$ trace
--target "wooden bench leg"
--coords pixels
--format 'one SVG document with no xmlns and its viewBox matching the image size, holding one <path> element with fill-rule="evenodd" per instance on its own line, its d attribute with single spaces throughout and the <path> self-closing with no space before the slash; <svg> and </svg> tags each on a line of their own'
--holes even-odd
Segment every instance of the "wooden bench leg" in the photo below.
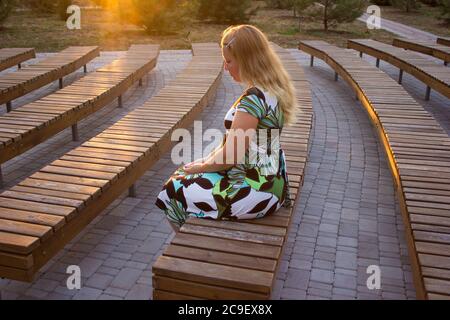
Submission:
<svg viewBox="0 0 450 320">
<path fill-rule="evenodd" d="M 314 57 L 315 56 L 311 55 L 310 60 L 310 67 L 313 67 L 314 61 Z"/>
<path fill-rule="evenodd" d="M 363 56 L 363 52 L 360 52 L 359 55 L 361 59 Z"/>
<path fill-rule="evenodd" d="M 87 65 L 84 65 L 83 69 L 84 73 L 87 73 Z"/>
<path fill-rule="evenodd" d="M 134 183 L 129 189 L 129 197 L 134 198 L 136 197 L 136 191 Z"/>
<path fill-rule="evenodd" d="M 398 83 L 401 84 L 402 82 L 403 74 L 403 70 L 401 69 L 399 69 L 399 74 Z"/>
<path fill-rule="evenodd" d="M 143 84 L 143 80 L 141 77 L 139 80 L 139 86 L 142 86 Z"/>
<path fill-rule="evenodd" d="M 425 99 L 426 101 L 430 100 L 431 88 L 428 86 L 427 85 Z"/>
<path fill-rule="evenodd" d="M 18 69 L 21 69 L 22 67 L 20 62 L 18 65 Z"/>
<path fill-rule="evenodd" d="M 63 87 L 63 78 L 60 78 L 59 81 L 59 89 L 62 89 Z"/>
<path fill-rule="evenodd" d="M 335 72 L 334 79 L 336 81 L 338 81 L 338 78 L 339 76 L 337 72 Z"/>
<path fill-rule="evenodd" d="M 444 66 L 448 66 L 448 62 L 446 61 L 444 61 Z"/>
<path fill-rule="evenodd" d="M 8 113 L 9 112 L 12 110 L 12 102 L 10 101 L 6 103 L 6 107 Z"/>
<path fill-rule="evenodd" d="M 121 94 L 118 98 L 118 107 L 121 108 L 123 107 L 122 96 Z"/>
<path fill-rule="evenodd" d="M 72 140 L 75 141 L 79 141 L 79 136 L 77 123 L 76 122 L 73 126 L 72 124 Z"/>
<path fill-rule="evenodd" d="M 4 183 L 3 181 L 3 177 L 1 165 L 0 166 L 0 188 L 3 188 Z"/>
<path fill-rule="evenodd" d="M 380 59 L 378 57 L 376 60 L 376 67 L 380 68 L 379 67 L 380 63 Z"/>
</svg>

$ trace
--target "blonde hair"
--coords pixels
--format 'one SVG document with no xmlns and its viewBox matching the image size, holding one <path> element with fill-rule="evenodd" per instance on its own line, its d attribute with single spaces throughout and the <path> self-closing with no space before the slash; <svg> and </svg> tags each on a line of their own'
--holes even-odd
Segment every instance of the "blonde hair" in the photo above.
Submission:
<svg viewBox="0 0 450 320">
<path fill-rule="evenodd" d="M 236 61 L 239 67 L 239 71 L 241 80 L 250 86 L 258 86 L 262 88 L 277 97 L 280 109 L 283 112 L 285 124 L 289 125 L 294 123 L 296 119 L 296 112 L 298 108 L 295 90 L 292 84 L 290 77 L 281 62 L 278 56 L 271 46 L 266 36 L 257 28 L 251 25 L 230 26 L 222 33 L 221 46 L 222 48 L 226 47 Z"/>
</svg>

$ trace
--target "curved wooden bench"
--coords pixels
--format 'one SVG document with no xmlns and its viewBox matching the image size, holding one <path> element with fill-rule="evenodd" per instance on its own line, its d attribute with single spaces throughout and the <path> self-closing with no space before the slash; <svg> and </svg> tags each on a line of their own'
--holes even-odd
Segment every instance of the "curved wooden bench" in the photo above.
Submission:
<svg viewBox="0 0 450 320">
<path fill-rule="evenodd" d="M 301 41 L 299 49 L 323 60 L 354 89 L 374 125 L 387 156 L 403 218 L 408 247 L 417 295 L 419 299 L 450 298 L 450 139 L 434 118 L 388 75 L 358 58 L 356 54 L 321 41 Z"/>
<path fill-rule="evenodd" d="M 53 56 L 45 59 L 35 64 L 26 66 L 17 71 L 0 76 L 0 105 L 6 103 L 7 111 L 12 111 L 12 100 L 13 100 L 59 79 L 59 85 L 61 89 L 63 85 L 63 77 L 75 71 L 84 66 L 86 73 L 86 64 L 99 55 L 99 47 L 95 46 L 89 46 L 85 47 L 70 47 L 65 49 Z"/>
<path fill-rule="evenodd" d="M 126 190 L 158 160 L 172 145 L 171 134 L 174 129 L 188 127 L 207 104 L 214 95 L 219 82 L 222 66 L 220 50 L 217 44 L 209 45 L 193 45 L 194 56 L 187 68 L 150 100 L 98 135 L 74 149 L 13 187 L 0 194 L 0 276 L 23 281 L 31 281 L 40 268 L 61 249 L 115 199 Z M 202 53 L 197 54 L 197 47 Z"/>
<path fill-rule="evenodd" d="M 236 222 L 189 218 L 164 252 L 153 265 L 153 299 L 269 299 L 276 279 L 276 272 L 281 260 L 282 252 L 286 240 L 291 219 L 294 211 L 294 207 L 281 209 L 270 216 L 259 219 Z M 291 201 L 295 204 L 303 181 L 304 168 L 308 152 L 308 145 L 312 122 L 312 110 L 310 88 L 301 68 L 292 56 L 285 50 L 275 46 L 293 81 L 297 90 L 300 109 L 298 120 L 292 127 L 287 127 L 282 130 L 281 139 L 282 147 L 285 151 L 291 188 L 290 188 Z"/>
<path fill-rule="evenodd" d="M 19 70 L 21 67 L 21 63 L 25 61 L 30 59 L 35 58 L 35 52 L 34 48 L 2 48 L 0 51 L 0 71 L 2 71 L 16 65 L 18 65 Z"/>
<path fill-rule="evenodd" d="M 369 39 L 358 39 L 356 40 L 348 40 L 348 48 L 354 49 L 360 52 L 360 54 L 365 53 L 377 58 L 377 67 L 379 64 L 380 59 L 385 61 L 399 68 L 399 83 L 401 83 L 403 74 L 404 71 L 410 74 L 427 85 L 425 99 L 429 101 L 431 89 L 433 89 L 450 99 L 450 73 L 448 69 L 437 64 L 417 54 L 383 43 Z"/>
<path fill-rule="evenodd" d="M 450 46 L 450 38 L 444 37 L 438 37 L 437 39 L 437 43 L 440 44 L 448 46 Z"/>
<path fill-rule="evenodd" d="M 115 99 L 119 97 L 119 108 L 122 104 L 121 96 L 137 81 L 141 81 L 142 77 L 155 67 L 159 54 L 159 45 L 133 45 L 124 57 L 115 60 L 111 63 L 96 70 L 70 85 L 58 91 L 43 98 L 16 109 L 0 117 L 0 165 L 18 155 L 30 149 L 68 127 L 72 126 L 73 139 L 78 140 L 77 122 L 102 108 Z"/>
<path fill-rule="evenodd" d="M 408 39 L 396 38 L 393 41 L 393 45 L 401 48 L 418 52 L 426 54 L 437 58 L 443 60 L 445 65 L 450 61 L 450 47 L 442 45 L 428 41 L 421 41 Z"/>
</svg>

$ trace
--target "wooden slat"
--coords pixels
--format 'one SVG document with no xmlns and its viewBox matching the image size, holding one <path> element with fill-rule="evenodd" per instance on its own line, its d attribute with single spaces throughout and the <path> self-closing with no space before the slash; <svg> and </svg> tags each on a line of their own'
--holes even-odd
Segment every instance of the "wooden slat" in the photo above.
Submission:
<svg viewBox="0 0 450 320">
<path fill-rule="evenodd" d="M 219 265 L 195 261 L 192 261 L 176 258 L 161 256 L 153 266 L 153 272 L 157 275 L 207 284 L 240 289 L 265 294 L 269 294 L 273 279 L 274 274 L 272 273 L 233 267 Z"/>
<path fill-rule="evenodd" d="M 227 288 L 220 286 L 214 286 L 198 283 L 165 277 L 155 276 L 153 279 L 153 286 L 156 292 L 160 288 L 165 289 L 170 288 L 171 292 L 184 297 L 188 296 L 190 298 L 182 298 L 185 299 L 191 299 L 191 295 L 203 299 L 228 300 L 240 299 L 245 300 L 256 300 L 267 299 L 267 295 L 250 292 L 246 291 Z M 160 297 L 156 297 L 154 293 L 154 298 L 163 299 Z"/>
</svg>

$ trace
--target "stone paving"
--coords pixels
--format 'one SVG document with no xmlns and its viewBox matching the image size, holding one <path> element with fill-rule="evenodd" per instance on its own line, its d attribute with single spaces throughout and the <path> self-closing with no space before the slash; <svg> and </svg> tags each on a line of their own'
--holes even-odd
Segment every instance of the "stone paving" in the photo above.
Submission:
<svg viewBox="0 0 450 320">
<path fill-rule="evenodd" d="M 310 156 L 306 169 L 305 182 L 293 221 L 272 299 L 415 299 L 415 293 L 412 281 L 402 222 L 385 156 L 367 116 L 348 86 L 343 81 L 333 82 L 333 71 L 318 60 L 314 68 L 308 68 L 309 58 L 298 50 L 291 50 L 303 66 L 313 89 L 314 124 Z M 42 269 L 33 283 L 29 284 L 5 279 L 0 281 L 2 299 L 150 299 L 152 294 L 151 266 L 174 236 L 162 213 L 154 204 L 157 195 L 166 179 L 177 167 L 167 154 L 136 183 L 137 198 L 129 198 L 124 194 L 116 200 Z M 191 57 L 189 51 L 162 51 L 156 68 L 146 77 L 143 87 L 134 86 L 124 97 L 125 109 L 119 109 L 111 104 L 80 123 L 80 142 L 88 139 L 103 130 L 156 93 L 187 64 Z M 7 163 L 4 168 L 6 188 L 14 184 L 81 143 L 71 141 L 71 130 L 65 130 L 48 141 Z M 213 102 L 201 116 L 203 128 L 220 128 L 223 132 L 223 118 L 227 109 L 242 92 L 242 88 L 225 73 Z M 80 265 L 82 274 L 82 290 L 69 290 L 66 286 L 68 265 Z M 366 267 L 374 264 L 381 268 L 381 290 L 369 290 L 366 286 Z M 426 107 L 438 114 L 448 126 L 448 101 L 436 94 Z M 422 88 L 413 77 L 404 76 L 404 85 L 413 96 L 422 97 Z M 123 53 L 104 53 L 90 65 L 98 66 Z M 35 93 L 36 97 L 50 92 L 57 87 L 51 85 Z M 394 76 L 395 68 L 382 63 L 381 68 Z M 31 101 L 35 96 L 27 95 L 22 102 Z"/>
<path fill-rule="evenodd" d="M 436 42 L 437 36 L 434 34 L 400 23 L 387 19 L 383 18 L 383 14 L 381 10 L 380 24 L 381 22 L 381 28 L 405 38 L 429 41 Z M 365 23 L 369 19 L 369 14 L 365 13 L 357 19 Z"/>
</svg>

